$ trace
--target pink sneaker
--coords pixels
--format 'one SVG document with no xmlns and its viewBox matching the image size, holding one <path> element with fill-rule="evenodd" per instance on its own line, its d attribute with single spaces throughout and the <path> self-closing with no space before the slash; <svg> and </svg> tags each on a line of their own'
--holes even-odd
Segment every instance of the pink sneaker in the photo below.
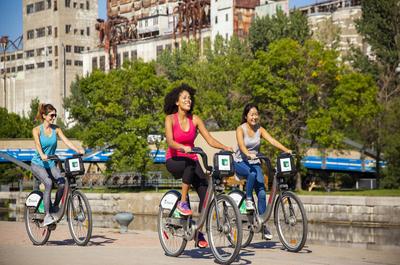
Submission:
<svg viewBox="0 0 400 265">
<path fill-rule="evenodd" d="M 178 212 L 182 215 L 187 216 L 188 216 L 192 215 L 192 211 L 189 207 L 189 204 L 187 202 L 183 202 L 179 201 L 177 207 Z"/>
</svg>

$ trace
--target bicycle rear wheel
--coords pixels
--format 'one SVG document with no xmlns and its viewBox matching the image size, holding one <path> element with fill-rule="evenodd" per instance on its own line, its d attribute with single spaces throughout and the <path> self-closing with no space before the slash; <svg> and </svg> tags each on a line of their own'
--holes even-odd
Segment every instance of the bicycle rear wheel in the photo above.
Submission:
<svg viewBox="0 0 400 265">
<path fill-rule="evenodd" d="M 183 252 L 186 246 L 187 241 L 184 237 L 184 231 L 183 227 L 180 227 L 170 223 L 166 220 L 173 218 L 169 216 L 171 211 L 172 210 L 163 208 L 160 205 L 158 216 L 158 234 L 161 245 L 166 255 L 175 257 L 179 256 Z"/>
<path fill-rule="evenodd" d="M 29 207 L 25 206 L 24 215 L 24 219 L 26 230 L 30 239 L 34 245 L 41 245 L 45 244 L 48 240 L 50 236 L 51 232 L 48 228 L 48 226 L 42 226 L 43 224 L 43 219 L 39 218 L 36 217 L 37 213 L 36 212 L 36 208 L 34 207 Z"/>
<path fill-rule="evenodd" d="M 70 232 L 73 239 L 77 245 L 84 246 L 88 243 L 91 237 L 92 231 L 92 214 L 90 206 L 88 201 L 85 195 L 79 190 L 74 190 L 71 195 L 68 203 L 67 214 L 67 219 Z"/>
<path fill-rule="evenodd" d="M 306 213 L 304 209 L 303 205 L 300 199 L 293 193 L 289 191 L 285 191 L 277 199 L 274 215 L 274 219 L 278 234 L 281 242 L 288 251 L 293 252 L 298 252 L 303 248 L 307 238 L 308 228 L 308 223 Z"/>
<path fill-rule="evenodd" d="M 219 194 L 213 201 L 207 213 L 207 230 L 208 238 L 211 250 L 218 263 L 225 264 L 230 264 L 238 257 L 242 242 L 242 222 L 238 208 L 234 200 L 226 194 Z"/>
</svg>

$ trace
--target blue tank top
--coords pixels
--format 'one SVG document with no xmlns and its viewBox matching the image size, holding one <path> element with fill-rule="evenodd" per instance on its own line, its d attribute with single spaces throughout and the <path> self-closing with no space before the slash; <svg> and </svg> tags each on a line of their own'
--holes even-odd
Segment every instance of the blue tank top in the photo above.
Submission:
<svg viewBox="0 0 400 265">
<path fill-rule="evenodd" d="M 44 124 L 40 125 L 40 133 L 39 138 L 40 144 L 42 148 L 43 153 L 47 155 L 54 155 L 57 147 L 57 141 L 56 130 L 51 125 L 51 134 L 52 135 L 48 136 L 45 134 L 43 125 Z M 53 160 L 47 161 L 43 161 L 40 156 L 37 150 L 36 150 L 35 154 L 31 161 L 31 163 L 41 166 L 45 168 L 50 168 L 55 166 L 55 162 Z"/>
</svg>

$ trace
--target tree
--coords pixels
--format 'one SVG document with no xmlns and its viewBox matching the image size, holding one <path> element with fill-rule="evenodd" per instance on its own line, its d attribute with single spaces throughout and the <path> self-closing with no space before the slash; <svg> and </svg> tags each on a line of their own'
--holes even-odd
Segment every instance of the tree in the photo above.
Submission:
<svg viewBox="0 0 400 265">
<path fill-rule="evenodd" d="M 314 37 L 319 41 L 323 43 L 326 47 L 330 48 L 335 49 L 339 48 L 340 42 L 340 38 L 341 30 L 339 26 L 335 24 L 334 23 L 332 17 L 324 19 L 316 24 L 316 28 L 313 32 L 313 37 Z"/>
<path fill-rule="evenodd" d="M 256 17 L 249 30 L 249 40 L 252 51 L 262 50 L 266 51 L 270 43 L 283 38 L 291 38 L 302 44 L 308 39 L 310 38 L 310 30 L 308 24 L 307 17 L 298 10 L 294 11 L 288 17 L 281 9 L 277 9 L 276 15 L 272 16 Z"/>
<path fill-rule="evenodd" d="M 304 138 L 310 139 L 321 147 L 338 147 L 343 139 L 345 128 L 354 120 L 361 122 L 374 114 L 377 110 L 375 102 L 376 87 L 371 77 L 350 71 L 338 62 L 338 53 L 333 50 L 325 49 L 322 44 L 314 40 L 307 40 L 304 45 L 292 39 L 281 39 L 270 44 L 267 51 L 257 51 L 255 60 L 251 66 L 242 73 L 243 94 L 250 95 L 252 100 L 259 105 L 265 128 L 298 154 L 297 165 L 300 166 L 300 159 L 305 149 L 303 145 Z M 297 190 L 301 188 L 301 179 L 298 173 L 296 185 Z"/>
<path fill-rule="evenodd" d="M 70 112 L 72 118 L 76 120 L 83 130 L 81 137 L 86 145 L 93 146 L 102 146 L 106 144 L 111 144 L 115 150 L 109 165 L 111 170 L 137 170 L 144 174 L 148 166 L 152 162 L 149 153 L 147 137 L 151 132 L 160 131 L 163 124 L 162 101 L 168 82 L 164 77 L 157 76 L 154 63 L 145 63 L 138 60 L 124 64 L 123 68 L 106 73 L 95 71 L 85 78 L 79 78 L 71 85 L 71 96 L 65 100 L 64 105 Z"/>
<path fill-rule="evenodd" d="M 389 119 L 386 117 L 393 117 L 396 113 L 395 103 L 399 104 L 400 90 L 400 79 L 395 69 L 400 64 L 400 2 L 396 0 L 375 1 L 371 0 L 366 0 L 361 2 L 362 12 L 362 17 L 356 23 L 357 30 L 371 47 L 372 54 L 369 56 L 364 55 L 360 50 L 354 50 L 349 60 L 354 68 L 360 72 L 370 74 L 374 77 L 379 89 L 377 96 L 377 101 L 381 109 L 371 122 L 363 124 L 355 130 L 363 135 L 359 138 L 365 139 L 365 144 L 373 147 L 377 152 L 377 170 L 378 184 L 379 186 L 381 153 L 384 153 L 384 157 L 388 162 L 387 173 L 393 177 L 393 172 L 400 172 L 398 157 L 390 157 L 397 154 L 392 151 L 393 144 L 392 131 L 393 127 L 399 126 L 400 119 Z M 397 175 L 397 179 L 395 183 L 400 181 L 400 175 Z"/>
<path fill-rule="evenodd" d="M 30 122 L 27 118 L 20 117 L 20 116 L 14 113 L 8 113 L 7 109 L 3 108 L 0 108 L 0 125 L 1 123 L 0 132 L 0 138 L 30 138 L 31 134 L 32 126 Z"/>
</svg>

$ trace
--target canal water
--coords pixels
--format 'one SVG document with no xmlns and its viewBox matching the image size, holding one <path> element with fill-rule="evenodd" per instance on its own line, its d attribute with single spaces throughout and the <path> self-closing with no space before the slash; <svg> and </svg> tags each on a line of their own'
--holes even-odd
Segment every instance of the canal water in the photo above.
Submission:
<svg viewBox="0 0 400 265">
<path fill-rule="evenodd" d="M 379 250 L 382 249 L 392 249 L 398 251 L 400 250 L 400 227 L 361 226 L 340 224 L 322 223 L 309 223 L 309 228 L 307 242 L 308 244 L 325 245 L 344 247 L 351 247 L 373 249 Z M 157 217 L 146 215 L 135 215 L 133 222 L 129 225 L 129 229 L 134 230 L 138 230 L 157 231 Z M 114 215 L 107 215 L 93 214 L 94 227 L 119 228 L 119 226 L 114 219 Z M 18 221 L 23 222 L 23 214 L 15 211 L 3 210 L 0 209 L 0 221 Z M 276 229 L 271 221 L 269 224 L 270 231 L 272 232 L 274 241 L 280 241 L 276 233 Z M 253 243 L 261 242 L 261 235 L 254 235 Z"/>
</svg>

